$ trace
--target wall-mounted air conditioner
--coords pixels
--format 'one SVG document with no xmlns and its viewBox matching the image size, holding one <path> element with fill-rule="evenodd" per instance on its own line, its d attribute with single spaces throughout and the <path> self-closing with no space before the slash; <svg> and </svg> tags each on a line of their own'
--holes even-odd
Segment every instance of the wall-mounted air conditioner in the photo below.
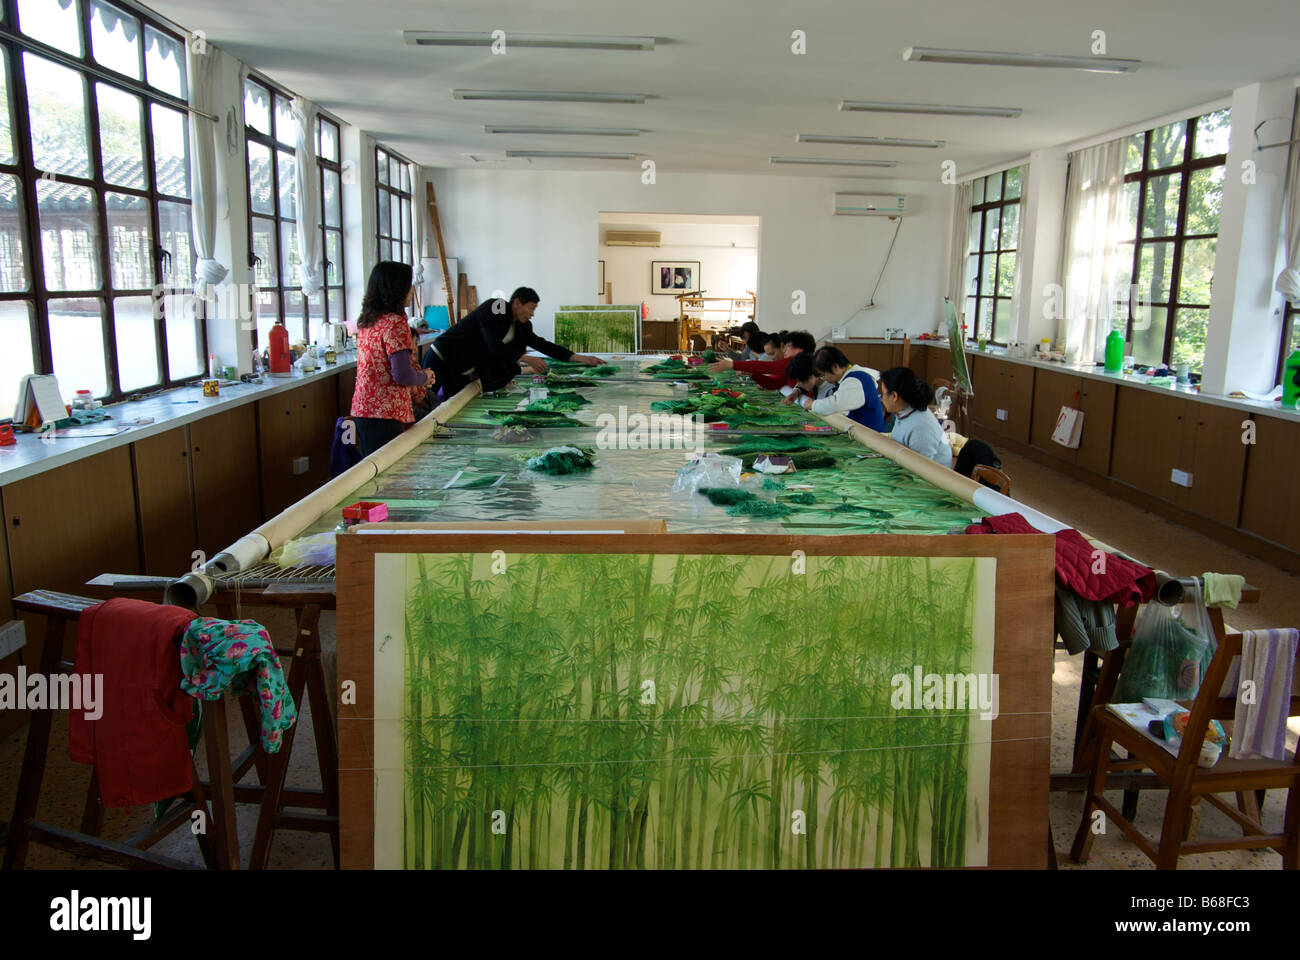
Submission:
<svg viewBox="0 0 1300 960">
<path fill-rule="evenodd" d="M 606 232 L 605 239 L 605 245 L 612 246 L 661 247 L 661 233 L 656 231 L 619 231 L 611 230 Z"/>
<path fill-rule="evenodd" d="M 835 193 L 833 200 L 833 214 L 839 216 L 904 216 L 909 212 L 905 196 L 893 195 L 882 195 Z"/>
</svg>

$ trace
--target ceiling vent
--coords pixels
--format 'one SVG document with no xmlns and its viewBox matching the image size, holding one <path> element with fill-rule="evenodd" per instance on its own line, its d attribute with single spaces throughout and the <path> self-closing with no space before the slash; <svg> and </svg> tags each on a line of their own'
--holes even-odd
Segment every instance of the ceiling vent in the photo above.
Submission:
<svg viewBox="0 0 1300 960">
<path fill-rule="evenodd" d="M 659 247 L 661 243 L 661 234 L 657 231 L 619 231 L 611 230 L 606 233 L 605 244 L 609 246 Z"/>
</svg>

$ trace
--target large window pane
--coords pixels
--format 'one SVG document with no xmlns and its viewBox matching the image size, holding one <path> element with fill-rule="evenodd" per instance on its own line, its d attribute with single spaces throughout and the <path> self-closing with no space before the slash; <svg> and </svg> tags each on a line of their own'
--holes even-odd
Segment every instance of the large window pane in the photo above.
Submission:
<svg viewBox="0 0 1300 960">
<path fill-rule="evenodd" d="M 1022 172 L 1020 167 L 1007 170 L 1005 174 L 1005 194 L 1004 199 L 1010 200 L 1020 198 L 1022 186 Z"/>
<path fill-rule="evenodd" d="M 329 161 L 338 162 L 338 128 L 331 122 L 320 120 L 319 125 L 320 140 L 318 150 L 319 156 Z"/>
<path fill-rule="evenodd" d="M 382 236 L 391 236 L 389 231 L 390 219 L 390 194 L 385 190 L 380 190 L 378 195 L 377 232 Z"/>
<path fill-rule="evenodd" d="M 982 257 L 982 265 L 980 293 L 983 296 L 991 296 L 995 288 L 996 266 L 996 255 L 987 254 Z"/>
<path fill-rule="evenodd" d="M 1177 312 L 1173 344 L 1171 350 L 1171 363 L 1176 365 L 1183 363 L 1189 364 L 1192 372 L 1202 373 L 1209 308 L 1180 308 Z"/>
<path fill-rule="evenodd" d="M 253 253 L 256 258 L 254 280 L 257 287 L 277 287 L 279 274 L 274 233 L 274 222 L 260 217 L 252 219 L 252 231 Z"/>
<path fill-rule="evenodd" d="M 86 95 L 84 81 L 80 73 L 29 53 L 24 53 L 23 60 L 27 84 L 34 165 L 41 171 L 83 177 L 92 175 L 88 145 Z"/>
<path fill-rule="evenodd" d="M 401 165 L 400 161 L 395 157 L 389 154 L 389 176 L 388 183 L 396 189 L 400 187 L 400 176 L 399 169 Z"/>
<path fill-rule="evenodd" d="M 198 314 L 195 298 L 189 294 L 170 295 L 164 299 L 164 314 L 169 376 L 176 381 L 201 375 L 205 370 L 206 358 L 202 356 L 202 344 L 199 325 L 202 321 Z"/>
<path fill-rule="evenodd" d="M 345 322 L 348 318 L 345 316 L 343 288 L 337 287 L 328 289 L 328 308 L 330 321 L 336 323 Z"/>
<path fill-rule="evenodd" d="M 1217 244 L 1217 238 L 1202 239 L 1185 241 L 1183 248 L 1181 272 L 1178 297 L 1179 303 L 1209 305 Z"/>
<path fill-rule="evenodd" d="M 1172 236 L 1176 231 L 1178 219 L 1178 209 L 1182 175 L 1178 173 L 1149 178 L 1146 185 L 1146 193 L 1142 215 L 1142 237 Z"/>
<path fill-rule="evenodd" d="M 998 208 L 985 211 L 983 250 L 997 250 L 1000 234 L 1000 227 L 1002 210 Z"/>
<path fill-rule="evenodd" d="M 0 292 L 10 293 L 26 291 L 30 284 L 25 245 L 25 220 L 20 181 L 10 175 L 0 173 Z M 7 402 L 5 395 L 0 391 L 0 405 Z"/>
<path fill-rule="evenodd" d="M 296 146 L 296 125 L 292 113 L 292 100 L 276 95 L 275 100 L 275 136 L 278 141 L 292 148 Z"/>
<path fill-rule="evenodd" d="M 1019 231 L 1019 211 L 1021 206 L 1017 203 L 1005 205 L 1002 209 L 1002 221 L 1000 229 L 1000 238 L 1001 248 L 1005 250 L 1014 250 L 1018 247 Z"/>
<path fill-rule="evenodd" d="M 148 203 L 144 197 L 109 192 L 106 196 L 107 222 L 109 235 L 112 283 L 115 289 L 123 290 L 152 288 L 154 284 L 150 237 L 151 233 Z"/>
<path fill-rule="evenodd" d="M 969 296 L 975 296 L 978 292 L 977 286 L 979 277 L 979 256 L 976 254 L 968 257 L 964 290 Z"/>
<path fill-rule="evenodd" d="M 102 170 L 105 181 L 114 185 L 145 189 L 147 185 L 145 172 L 141 104 L 139 97 L 108 84 L 98 83 L 96 87 L 100 130 Z"/>
<path fill-rule="evenodd" d="M 158 216 L 160 227 L 159 246 L 172 255 L 164 263 L 162 282 L 167 287 L 189 287 L 193 281 L 195 264 L 191 241 L 191 208 L 189 204 L 164 201 L 158 203 Z"/>
<path fill-rule="evenodd" d="M 8 58 L 7 49 L 0 47 L 0 163 L 11 164 L 16 162 L 16 155 L 14 151 L 12 132 L 12 116 L 8 85 Z"/>
<path fill-rule="evenodd" d="M 999 258 L 998 274 L 996 290 L 996 294 L 1001 297 L 1011 297 L 1014 291 L 1014 283 L 1017 253 L 1004 253 Z"/>
<path fill-rule="evenodd" d="M 1186 122 L 1178 121 L 1151 131 L 1147 162 L 1147 170 L 1157 170 L 1181 163 L 1184 158 L 1186 142 Z"/>
<path fill-rule="evenodd" d="M 251 208 L 254 213 L 274 214 L 274 199 L 272 193 L 272 165 L 270 148 L 260 143 L 251 140 L 247 142 L 250 187 L 250 198 Z"/>
<path fill-rule="evenodd" d="M 266 350 L 269 344 L 269 333 L 272 326 L 279 320 L 279 296 L 274 290 L 259 289 L 256 300 L 256 308 L 257 312 L 256 323 L 259 349 Z"/>
<path fill-rule="evenodd" d="M 1172 267 L 1174 244 L 1170 242 L 1144 244 L 1139 255 L 1139 278 L 1138 283 L 1143 299 L 1152 303 L 1163 303 L 1168 302 Z"/>
<path fill-rule="evenodd" d="M 314 344 L 319 342 L 320 331 L 325 319 L 325 295 L 323 289 L 307 299 L 308 317 L 308 342 Z"/>
<path fill-rule="evenodd" d="M 280 225 L 282 277 L 282 285 L 287 287 L 299 285 L 300 281 L 300 269 L 301 260 L 299 249 L 296 224 L 284 222 Z M 286 299 L 286 311 L 289 305 Z"/>
<path fill-rule="evenodd" d="M 983 337 L 988 338 L 992 330 L 992 313 L 994 300 L 990 298 L 980 300 L 979 313 L 979 321 L 976 333 L 976 337 Z"/>
<path fill-rule="evenodd" d="M 72 55 L 80 57 L 83 53 L 77 5 L 66 0 L 18 0 L 19 25 L 23 33 L 33 38 Z"/>
<path fill-rule="evenodd" d="M 266 88 L 252 81 L 246 81 L 244 102 L 245 124 L 267 135 L 271 135 L 270 93 Z"/>
<path fill-rule="evenodd" d="M 379 261 L 386 261 L 392 259 L 392 250 L 391 241 L 381 238 L 379 246 Z"/>
<path fill-rule="evenodd" d="M 48 305 L 53 367 L 65 399 L 72 397 L 78 390 L 89 389 L 96 398 L 108 395 L 108 384 L 100 300 L 92 298 L 50 300 Z"/>
<path fill-rule="evenodd" d="M 13 301 L 0 301 L 0 340 L 6 347 L 0 351 L 0 401 L 4 404 L 5 416 L 9 416 L 11 411 L 8 404 L 17 397 L 18 385 L 21 378 L 34 372 L 34 365 L 30 323 L 32 306 L 29 302 Z"/>
<path fill-rule="evenodd" d="M 1002 175 L 999 173 L 990 175 L 985 178 L 986 182 L 985 193 L 985 202 L 990 202 L 997 201 L 1002 199 Z"/>
<path fill-rule="evenodd" d="M 1126 148 L 1125 174 L 1140 171 L 1143 166 L 1143 156 L 1145 141 L 1145 133 L 1137 133 L 1128 138 Z"/>
<path fill-rule="evenodd" d="M 101 0 L 91 0 L 91 45 L 94 59 L 102 65 L 137 80 L 141 79 L 140 66 L 140 20 Z"/>
<path fill-rule="evenodd" d="M 1138 211 L 1141 185 L 1137 180 L 1123 184 L 1120 215 L 1120 240 L 1133 241 L 1137 235 Z"/>
<path fill-rule="evenodd" d="M 377 160 L 377 176 L 379 185 L 385 185 L 389 183 L 389 177 L 388 156 L 383 150 L 377 150 L 376 154 Z"/>
<path fill-rule="evenodd" d="M 296 175 L 294 153 L 283 151 L 278 151 L 277 157 L 279 188 L 280 216 L 284 218 L 297 219 L 296 190 Z"/>
<path fill-rule="evenodd" d="M 1205 158 L 1227 153 L 1229 147 L 1230 123 L 1230 107 L 1201 116 L 1197 121 L 1193 157 L 1198 158 Z"/>
<path fill-rule="evenodd" d="M 972 183 L 972 205 L 978 205 L 984 202 L 984 194 L 985 178 L 976 178 Z"/>
<path fill-rule="evenodd" d="M 342 252 L 341 233 L 334 231 L 325 231 L 325 255 L 327 262 L 327 284 L 334 285 L 342 282 Z"/>
<path fill-rule="evenodd" d="M 391 198 L 390 211 L 390 235 L 395 241 L 399 241 L 403 238 L 403 233 L 401 221 L 402 203 L 398 197 L 395 196 Z"/>
<path fill-rule="evenodd" d="M 325 169 L 323 173 L 323 200 L 322 209 L 324 225 L 328 227 L 340 227 L 341 219 L 340 192 L 340 177 L 336 171 Z"/>
<path fill-rule="evenodd" d="M 978 253 L 980 249 L 980 244 L 982 236 L 982 213 L 978 212 L 972 212 L 970 216 L 970 222 L 968 226 L 968 253 Z"/>
<path fill-rule="evenodd" d="M 1132 339 L 1134 356 L 1137 363 L 1143 365 L 1157 365 L 1163 362 L 1163 356 L 1167 313 L 1167 309 L 1163 307 L 1144 306 L 1135 313 Z"/>
<path fill-rule="evenodd" d="M 299 289 L 283 290 L 285 324 L 289 334 L 291 343 L 297 343 L 304 342 L 305 330 L 304 297 Z"/>
<path fill-rule="evenodd" d="M 156 88 L 179 98 L 187 98 L 184 68 L 184 48 L 180 42 L 152 27 L 146 27 L 146 78 L 148 83 Z"/>
<path fill-rule="evenodd" d="M 1011 323 L 1011 300 L 998 298 L 995 302 L 992 340 L 1001 343 L 1006 343 L 1009 338 Z"/>
<path fill-rule="evenodd" d="M 37 184 L 40 223 L 46 288 L 53 291 L 95 290 L 101 286 L 98 237 L 99 226 L 96 196 L 90 188 L 43 180 Z"/>
<path fill-rule="evenodd" d="M 151 108 L 157 187 L 159 193 L 188 198 L 190 194 L 189 177 L 187 119 L 183 113 L 154 103 Z"/>
<path fill-rule="evenodd" d="M 115 298 L 113 318 L 117 353 L 119 386 L 122 391 L 129 391 L 159 384 L 161 380 L 157 357 L 157 336 L 152 298 L 147 296 Z"/>
<path fill-rule="evenodd" d="M 1217 233 L 1219 225 L 1225 167 L 1217 166 L 1192 172 L 1189 182 L 1186 218 L 1184 233 L 1191 235 L 1198 234 Z"/>
</svg>

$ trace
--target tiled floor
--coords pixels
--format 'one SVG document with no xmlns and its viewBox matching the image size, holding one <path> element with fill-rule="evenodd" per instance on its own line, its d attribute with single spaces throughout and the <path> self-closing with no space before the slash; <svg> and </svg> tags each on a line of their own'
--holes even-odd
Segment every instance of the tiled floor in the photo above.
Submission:
<svg viewBox="0 0 1300 960">
<path fill-rule="evenodd" d="M 1180 576 L 1209 571 L 1239 573 L 1263 590 L 1263 603 L 1229 612 L 1228 623 L 1238 629 L 1300 625 L 1300 584 L 1295 576 L 1062 476 L 1045 467 L 1012 454 L 1003 454 L 1004 467 L 1014 481 L 1013 494 L 1029 506 L 1036 507 L 1150 564 Z M 1063 869 L 1151 869 L 1151 863 L 1115 828 L 1096 839 L 1088 865 L 1071 865 L 1067 857 L 1082 809 L 1081 793 L 1056 793 L 1051 795 L 1050 814 L 1057 854 Z M 39 819 L 74 828 L 79 822 L 90 770 L 67 759 L 67 715 L 56 718 Z M 1053 678 L 1052 769 L 1069 770 L 1082 659 L 1057 650 Z M 281 868 L 328 868 L 333 865 L 329 844 L 324 835 L 279 833 L 272 848 L 270 866 Z M 1280 869 L 1282 859 L 1272 851 L 1240 851 L 1187 857 L 1180 862 L 1187 868 Z M 302 713 L 288 782 L 304 788 L 320 788 L 308 707 Z M 25 729 L 0 741 L 0 818 L 11 811 L 25 744 Z M 104 835 L 123 839 L 150 822 L 147 808 L 109 811 Z M 1158 838 L 1164 803 L 1163 793 L 1144 792 L 1139 804 L 1138 825 Z M 1238 829 L 1226 816 L 1205 803 L 1200 826 L 1200 837 L 1233 836 Z M 29 855 L 29 867 L 98 866 L 48 848 L 34 847 Z M 188 831 L 179 831 L 154 849 L 169 856 L 199 862 L 198 851 Z M 257 812 L 251 805 L 240 805 L 238 814 L 242 856 L 247 863 Z M 1280 831 L 1285 801 L 1283 793 L 1271 791 L 1263 809 L 1265 828 Z M 322 619 L 322 640 L 328 651 L 334 648 L 334 620 L 328 613 Z M 230 709 L 232 749 L 245 741 L 236 710 Z M 281 613 L 272 613 L 266 622 L 275 634 L 293 627 Z M 1294 722 L 1287 742 L 1295 749 L 1297 729 Z M 1118 805 L 1119 793 L 1110 798 Z"/>
</svg>

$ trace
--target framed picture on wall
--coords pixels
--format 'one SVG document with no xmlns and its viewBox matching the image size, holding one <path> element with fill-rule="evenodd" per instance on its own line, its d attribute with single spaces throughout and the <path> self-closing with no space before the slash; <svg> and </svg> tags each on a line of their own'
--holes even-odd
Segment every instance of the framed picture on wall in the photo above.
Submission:
<svg viewBox="0 0 1300 960">
<path fill-rule="evenodd" d="M 700 292 L 700 261 L 652 261 L 651 292 L 656 295 L 670 295 Z"/>
<path fill-rule="evenodd" d="M 598 285 L 597 296 L 602 298 L 605 294 L 605 287 L 606 283 L 605 276 L 605 260 L 598 260 Z"/>
</svg>

